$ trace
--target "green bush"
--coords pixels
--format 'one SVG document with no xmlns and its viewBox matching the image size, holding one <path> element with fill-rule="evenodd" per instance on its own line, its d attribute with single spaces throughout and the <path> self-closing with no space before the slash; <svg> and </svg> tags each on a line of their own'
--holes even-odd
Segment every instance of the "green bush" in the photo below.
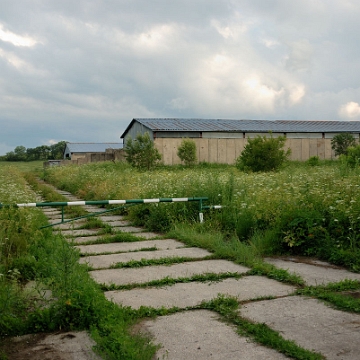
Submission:
<svg viewBox="0 0 360 360">
<path fill-rule="evenodd" d="M 312 166 L 319 166 L 320 164 L 320 160 L 318 156 L 313 156 L 309 158 L 306 162 L 307 165 Z"/>
<path fill-rule="evenodd" d="M 347 148 L 347 154 L 345 155 L 343 155 L 346 163 L 349 167 L 354 168 L 359 165 L 360 165 L 360 145 L 356 146 Z"/>
<path fill-rule="evenodd" d="M 196 150 L 196 145 L 194 141 L 189 139 L 183 139 L 180 146 L 179 146 L 177 154 L 180 159 L 186 164 L 184 165 L 192 165 L 197 161 Z"/>
<path fill-rule="evenodd" d="M 149 134 L 145 133 L 144 135 L 138 134 L 135 140 L 129 138 L 126 143 L 125 149 L 127 162 L 133 166 L 142 169 L 150 170 L 153 167 L 161 160 L 161 156 L 158 150 L 155 148 L 154 143 L 150 138 Z"/>
<path fill-rule="evenodd" d="M 346 155 L 347 153 L 347 149 L 350 147 L 354 147 L 356 143 L 355 144 L 355 139 L 352 134 L 348 133 L 342 133 L 342 134 L 335 135 L 331 141 L 332 148 L 335 152 L 336 157 L 337 156 L 342 155 Z"/>
<path fill-rule="evenodd" d="M 274 171 L 279 169 L 287 159 L 291 152 L 290 148 L 286 151 L 282 149 L 284 147 L 286 139 L 283 135 L 275 138 L 271 134 L 270 138 L 258 136 L 253 139 L 248 138 L 248 142 L 243 151 L 236 161 L 236 166 L 239 170 L 246 171 L 260 172 L 261 171 Z"/>
</svg>

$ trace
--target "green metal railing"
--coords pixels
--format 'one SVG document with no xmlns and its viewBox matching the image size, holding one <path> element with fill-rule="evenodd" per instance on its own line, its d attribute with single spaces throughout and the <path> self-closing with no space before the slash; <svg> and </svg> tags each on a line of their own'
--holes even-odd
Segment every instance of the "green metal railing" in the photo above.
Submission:
<svg viewBox="0 0 360 360">
<path fill-rule="evenodd" d="M 208 200 L 208 197 L 192 197 L 188 198 L 165 198 L 143 199 L 115 200 L 84 201 L 60 202 L 51 202 L 29 203 L 23 203 L 10 205 L 0 204 L 0 209 L 8 207 L 15 207 L 19 208 L 32 207 L 61 207 L 61 212 L 62 216 L 60 222 L 40 227 L 45 228 L 69 222 L 80 219 L 87 218 L 114 211 L 121 209 L 125 207 L 140 204 L 160 203 L 165 202 L 199 202 L 199 216 L 200 222 L 203 222 L 203 215 L 202 211 L 205 209 L 218 209 L 222 207 L 220 205 L 212 206 L 207 206 L 203 205 L 203 202 Z M 98 212 L 92 213 L 82 216 L 70 219 L 64 220 L 64 206 L 84 206 L 86 205 L 122 205 L 122 206 L 113 208 Z"/>
</svg>

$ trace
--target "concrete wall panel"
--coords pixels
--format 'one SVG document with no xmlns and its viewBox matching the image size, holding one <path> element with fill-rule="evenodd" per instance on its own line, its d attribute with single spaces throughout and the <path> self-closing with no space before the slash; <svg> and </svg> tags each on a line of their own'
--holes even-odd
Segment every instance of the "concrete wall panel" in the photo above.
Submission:
<svg viewBox="0 0 360 360">
<path fill-rule="evenodd" d="M 317 155 L 321 160 L 325 159 L 325 139 L 317 139 Z"/>
<path fill-rule="evenodd" d="M 213 163 L 218 163 L 218 139 L 209 139 L 209 158 L 208 162 Z"/>
<path fill-rule="evenodd" d="M 302 157 L 301 155 L 302 160 L 310 158 L 309 157 L 310 152 L 309 139 L 301 139 L 302 153 Z"/>
<path fill-rule="evenodd" d="M 227 150 L 228 140 L 226 139 L 218 139 L 218 162 L 221 163 L 227 163 L 227 159 L 226 154 Z"/>
<path fill-rule="evenodd" d="M 226 149 L 226 163 L 229 164 L 234 164 L 235 162 L 236 156 L 235 139 L 229 139 L 227 140 Z"/>
<path fill-rule="evenodd" d="M 318 139 L 314 139 L 312 138 L 310 139 L 309 140 L 309 157 L 318 156 L 318 148 L 317 143 L 318 145 Z"/>
<path fill-rule="evenodd" d="M 300 139 L 287 139 L 285 145 L 284 149 L 286 150 L 289 148 L 291 149 L 291 153 L 290 158 L 292 160 L 301 161 L 302 159 L 302 140 Z"/>
<path fill-rule="evenodd" d="M 203 138 L 199 139 L 197 139 L 199 145 L 197 145 L 199 152 L 198 161 L 201 162 L 209 162 L 209 139 Z"/>
<path fill-rule="evenodd" d="M 243 138 L 239 139 L 236 139 L 235 142 L 235 161 L 241 154 L 244 149 L 245 145 L 245 141 L 247 141 Z"/>
</svg>

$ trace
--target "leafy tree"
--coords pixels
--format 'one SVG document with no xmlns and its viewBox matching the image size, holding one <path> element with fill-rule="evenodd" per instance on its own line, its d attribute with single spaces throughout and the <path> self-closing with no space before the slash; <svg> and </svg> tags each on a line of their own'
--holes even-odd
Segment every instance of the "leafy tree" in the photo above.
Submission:
<svg viewBox="0 0 360 360">
<path fill-rule="evenodd" d="M 177 155 L 185 164 L 186 165 L 192 165 L 197 161 L 196 150 L 196 145 L 194 141 L 189 139 L 183 139 L 180 146 L 179 145 Z"/>
<path fill-rule="evenodd" d="M 154 143 L 150 138 L 149 134 L 145 133 L 144 135 L 138 134 L 135 140 L 129 138 L 127 141 L 124 149 L 126 153 L 126 159 L 129 164 L 140 169 L 146 169 L 148 170 L 155 166 L 161 160 L 161 156 L 158 150 L 155 148 Z"/>
<path fill-rule="evenodd" d="M 336 135 L 332 138 L 331 143 L 332 148 L 335 152 L 335 156 L 344 155 L 348 154 L 347 153 L 347 149 L 350 147 L 355 147 L 356 143 L 355 139 L 352 134 L 348 133 L 343 133 Z"/>
<path fill-rule="evenodd" d="M 50 158 L 53 159 L 61 159 L 63 158 L 63 154 L 66 146 L 66 142 L 65 141 L 61 141 L 57 143 L 50 146 Z"/>
<path fill-rule="evenodd" d="M 282 136 L 275 138 L 271 136 L 270 138 L 258 136 L 253 139 L 248 138 L 248 142 L 243 151 L 236 161 L 236 166 L 239 170 L 256 172 L 263 171 L 273 171 L 279 169 L 291 153 L 291 149 L 285 150 L 281 149 L 285 146 L 286 137 Z"/>
</svg>

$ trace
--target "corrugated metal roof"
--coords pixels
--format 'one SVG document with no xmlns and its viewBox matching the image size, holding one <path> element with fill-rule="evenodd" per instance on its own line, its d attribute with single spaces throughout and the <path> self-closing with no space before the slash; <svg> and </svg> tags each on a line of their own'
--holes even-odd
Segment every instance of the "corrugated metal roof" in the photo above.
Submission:
<svg viewBox="0 0 360 360">
<path fill-rule="evenodd" d="M 360 132 L 360 121 L 313 121 L 309 120 L 305 121 L 291 120 L 235 120 L 213 119 L 192 119 L 170 118 L 135 118 L 120 138 L 124 137 L 132 125 L 135 120 L 153 131 L 191 131 L 214 132 L 266 132 L 270 131 L 279 132 Z"/>
<path fill-rule="evenodd" d="M 124 144 L 120 143 L 72 143 L 68 142 L 67 144 L 66 142 L 67 148 L 68 148 L 70 153 L 90 153 L 105 152 L 105 150 L 110 148 L 115 149 L 122 149 Z"/>
</svg>

